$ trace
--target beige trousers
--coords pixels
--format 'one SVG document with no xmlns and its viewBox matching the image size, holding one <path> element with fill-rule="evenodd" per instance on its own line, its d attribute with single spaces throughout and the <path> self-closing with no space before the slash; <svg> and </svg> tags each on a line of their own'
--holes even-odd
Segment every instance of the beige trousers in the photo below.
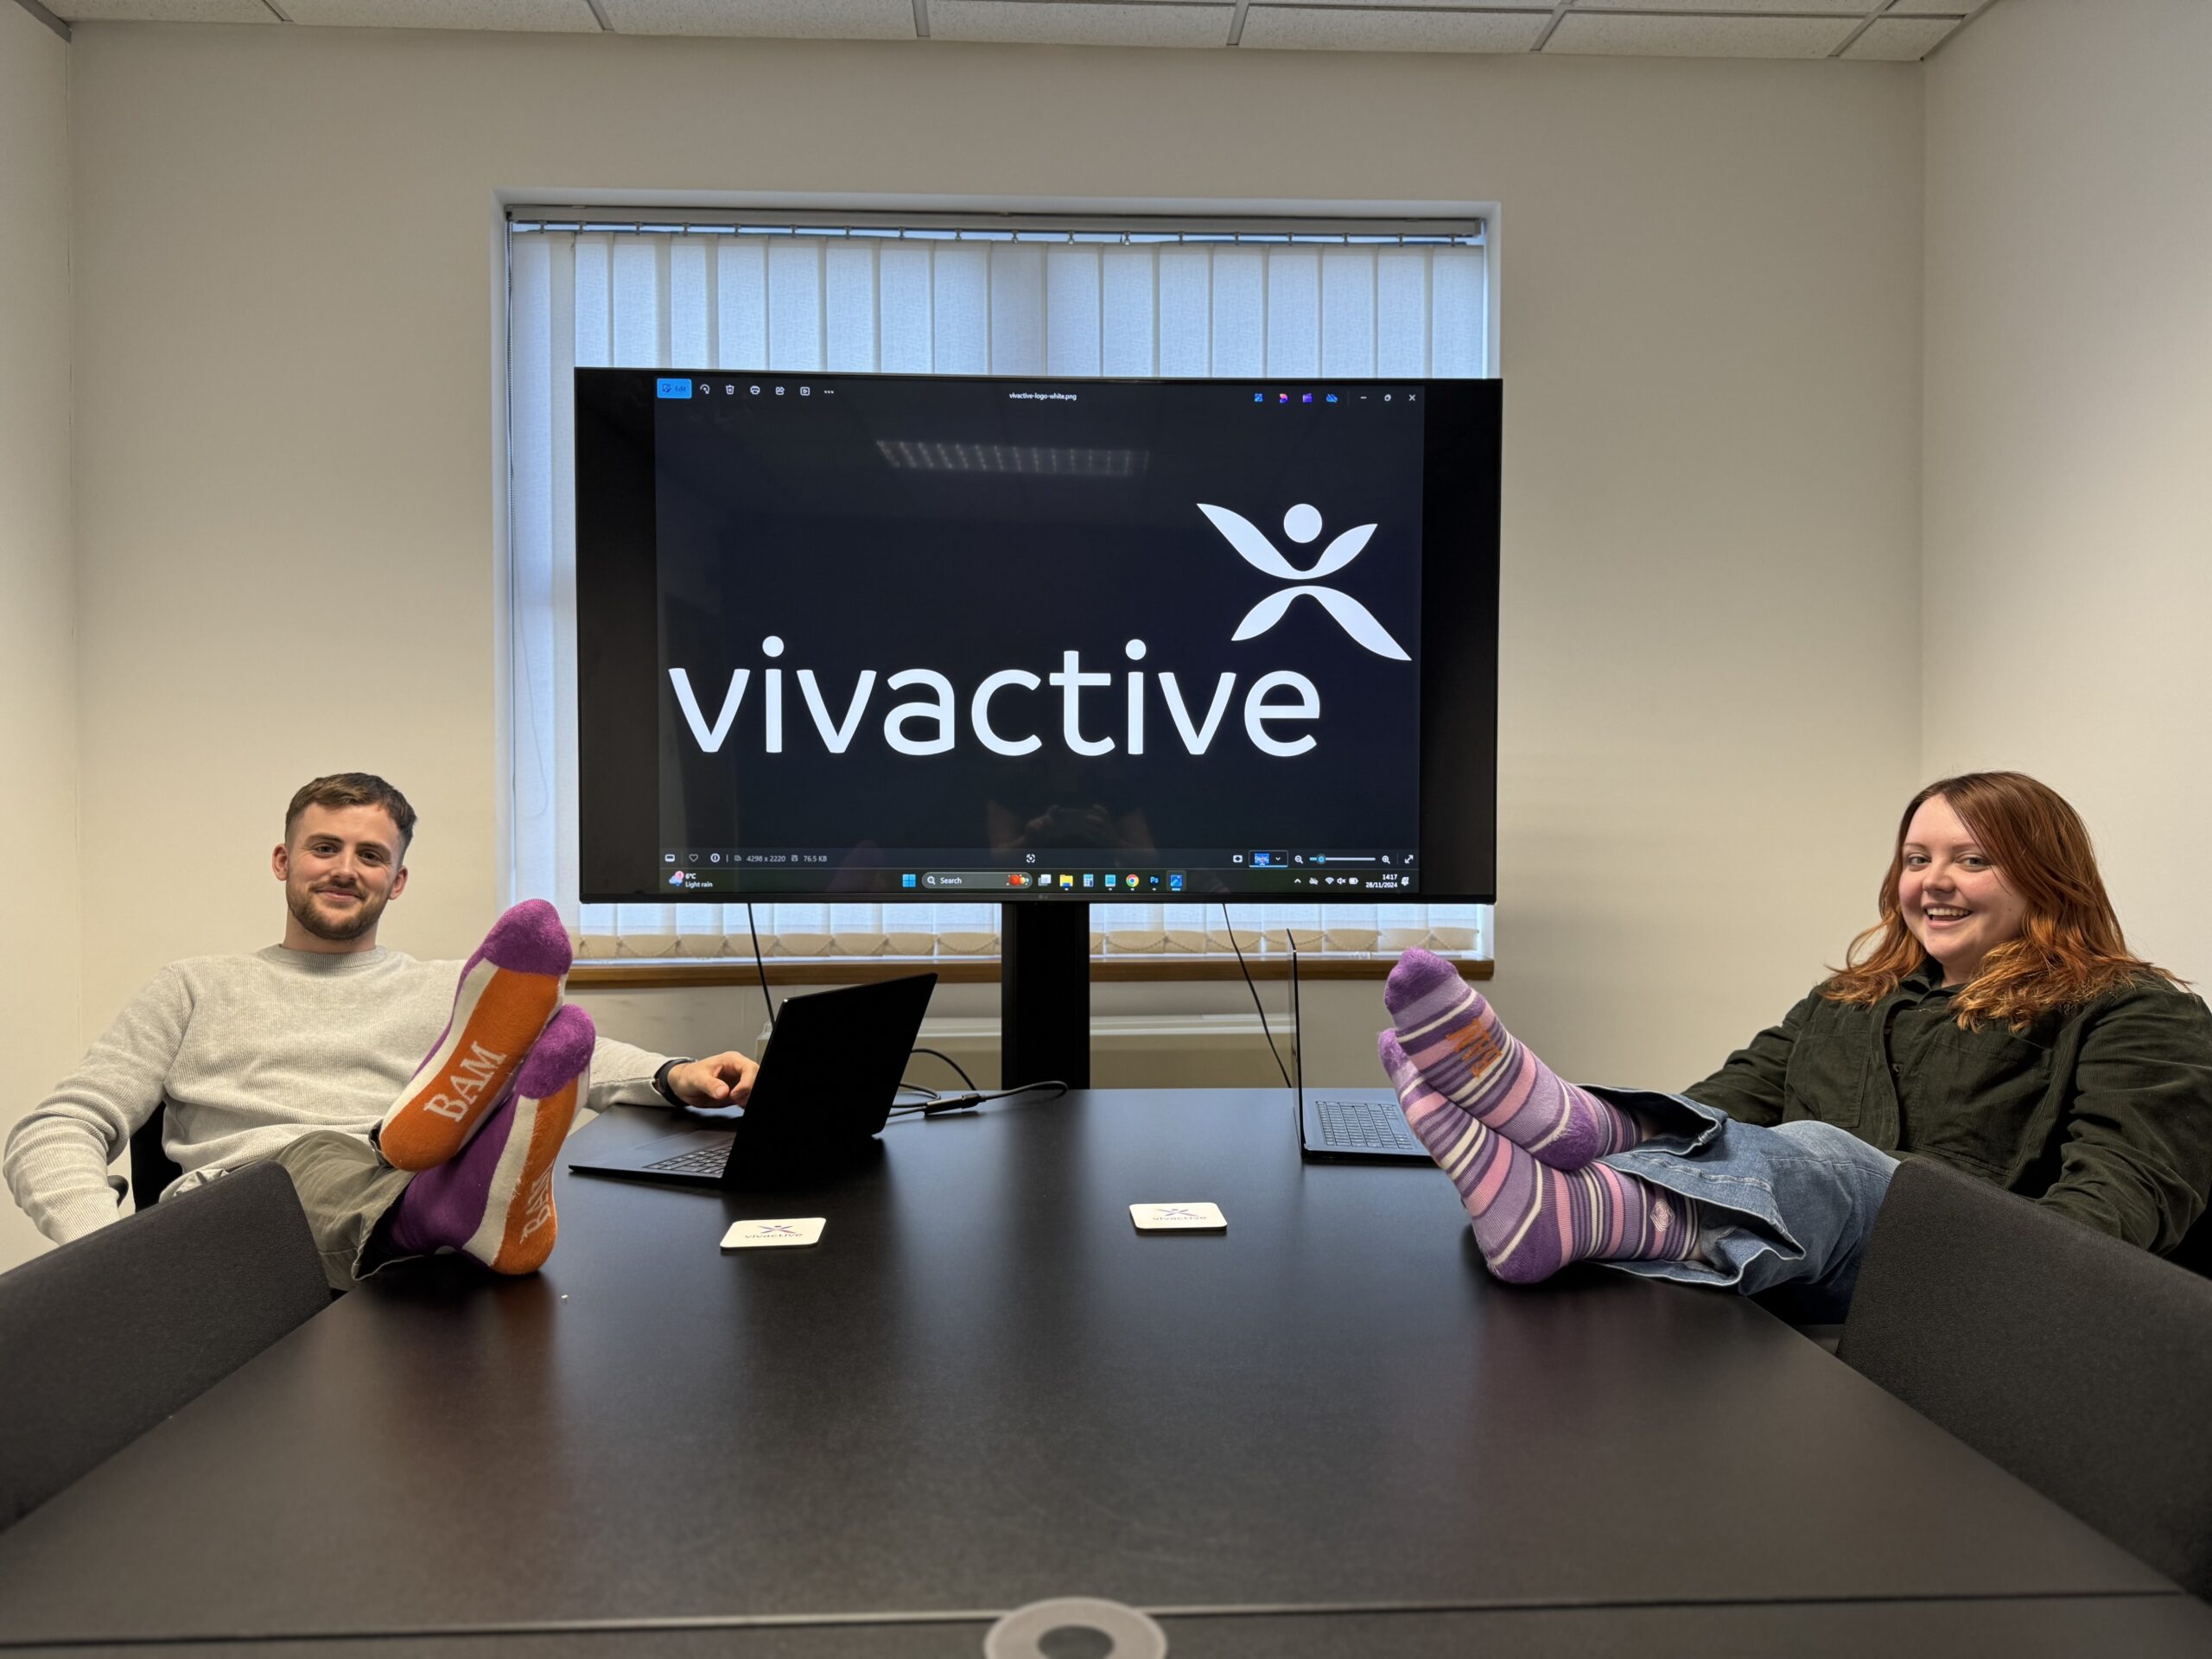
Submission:
<svg viewBox="0 0 2212 1659">
<path fill-rule="evenodd" d="M 336 1290 L 346 1291 L 397 1257 L 383 1255 L 373 1261 L 365 1260 L 374 1228 L 413 1179 L 410 1173 L 393 1168 L 365 1139 L 330 1130 L 316 1130 L 300 1136 L 271 1157 L 291 1176 L 319 1251 L 327 1281 Z"/>
</svg>

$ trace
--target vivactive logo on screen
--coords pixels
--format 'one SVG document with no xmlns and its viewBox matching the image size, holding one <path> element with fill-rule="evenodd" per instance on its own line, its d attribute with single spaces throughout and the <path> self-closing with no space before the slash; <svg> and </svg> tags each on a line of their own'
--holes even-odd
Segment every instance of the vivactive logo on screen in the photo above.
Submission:
<svg viewBox="0 0 2212 1659">
<path fill-rule="evenodd" d="M 1247 562 L 1270 576 L 1302 584 L 1272 594 L 1250 608 L 1231 638 L 1238 642 L 1265 633 L 1283 618 L 1294 601 L 1302 595 L 1316 599 L 1363 649 L 1401 662 L 1410 658 L 1363 604 L 1336 588 L 1312 584 L 1314 578 L 1331 575 L 1350 564 L 1363 550 L 1377 525 L 1371 523 L 1344 531 L 1332 540 L 1313 567 L 1303 571 L 1292 565 L 1260 530 L 1234 511 L 1201 503 L 1199 508 Z M 1301 503 L 1291 508 L 1283 519 L 1285 533 L 1300 546 L 1314 541 L 1324 524 L 1321 514 L 1312 505 Z"/>
<path fill-rule="evenodd" d="M 1008 758 L 1035 753 L 1045 741 L 1034 732 L 1010 735 L 996 722 L 991 705 L 1001 691 L 1016 687 L 1033 692 L 1047 683 L 1062 692 L 1062 741 L 1072 753 L 1096 757 L 1124 746 L 1131 756 L 1146 753 L 1147 678 L 1153 680 L 1182 747 L 1192 756 L 1205 754 L 1221 729 L 1239 677 L 1235 671 L 1221 671 L 1201 713 L 1194 709 L 1174 671 L 1128 671 L 1122 736 L 1085 734 L 1082 693 L 1112 684 L 1111 672 L 1083 669 L 1078 651 L 1064 651 L 1060 670 L 1041 677 L 1024 668 L 1001 669 L 983 677 L 969 697 L 969 726 L 978 744 Z M 1410 663 L 1409 656 L 1359 600 L 1315 581 L 1348 567 L 1367 546 L 1378 524 L 1359 524 L 1336 536 L 1310 568 L 1300 570 L 1250 521 L 1230 509 L 1199 503 L 1198 509 L 1247 562 L 1267 575 L 1295 584 L 1270 594 L 1248 610 L 1231 635 L 1232 643 L 1249 640 L 1273 630 L 1300 596 L 1314 599 L 1363 650 L 1390 660 Z M 894 752 L 919 757 L 950 752 L 958 743 L 957 693 L 950 677 L 933 669 L 909 668 L 883 677 L 888 690 L 925 689 L 932 696 L 896 704 L 883 718 L 884 740 Z M 1305 754 L 1318 746 L 1312 732 L 1282 735 L 1273 728 L 1321 718 L 1319 690 L 1304 673 L 1277 669 L 1254 679 L 1244 697 L 1242 725 L 1248 739 L 1260 753 L 1282 759 Z M 879 676 L 874 669 L 861 670 L 842 713 L 832 709 L 814 670 L 800 667 L 793 674 L 810 722 L 828 753 L 846 753 L 864 721 Z M 709 721 L 685 668 L 671 667 L 669 677 L 683 720 L 702 754 L 718 753 L 733 730 L 753 680 L 752 668 L 734 669 L 716 715 Z M 761 671 L 765 752 L 779 754 L 785 748 L 784 669 L 778 664 Z M 1285 514 L 1284 532 L 1300 546 L 1316 540 L 1325 523 L 1317 507 L 1301 502 Z M 761 641 L 761 653 L 773 663 L 787 649 L 782 637 L 772 633 Z M 1141 663 L 1149 648 L 1141 638 L 1124 645 L 1127 660 Z"/>
</svg>

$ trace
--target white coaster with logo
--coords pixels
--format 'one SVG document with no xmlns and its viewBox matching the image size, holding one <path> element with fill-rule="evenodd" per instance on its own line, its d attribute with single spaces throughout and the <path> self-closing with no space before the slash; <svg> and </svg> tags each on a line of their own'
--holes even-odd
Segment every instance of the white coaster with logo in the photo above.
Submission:
<svg viewBox="0 0 2212 1659">
<path fill-rule="evenodd" d="M 1211 1203 L 1192 1202 L 1188 1203 L 1135 1203 L 1128 1207 L 1135 1227 L 1141 1231 L 1189 1231 L 1224 1232 L 1228 1224 L 1221 1208 Z"/>
<path fill-rule="evenodd" d="M 721 1249 L 725 1251 L 746 1249 L 810 1246 L 819 1241 L 826 1225 L 826 1217 L 740 1221 L 732 1224 L 721 1239 Z"/>
</svg>

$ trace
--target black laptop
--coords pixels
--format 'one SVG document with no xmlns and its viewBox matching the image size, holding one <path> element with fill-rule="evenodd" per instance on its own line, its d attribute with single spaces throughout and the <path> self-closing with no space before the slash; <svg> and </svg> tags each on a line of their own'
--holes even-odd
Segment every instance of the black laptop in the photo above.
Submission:
<svg viewBox="0 0 2212 1659">
<path fill-rule="evenodd" d="M 885 1125 L 938 977 L 932 972 L 787 998 L 782 1005 L 743 1112 L 727 1128 L 699 1128 L 569 1160 L 571 1172 L 698 1186 L 737 1186 L 771 1173 L 842 1162 L 866 1150 Z"/>
<path fill-rule="evenodd" d="M 1294 1027 L 1294 1064 L 1302 1157 L 1307 1161 L 1431 1162 L 1428 1153 L 1411 1130 L 1392 1090 L 1335 1090 L 1309 1097 L 1303 1089 L 1303 1041 L 1300 1026 L 1298 962 L 1294 949 L 1291 956 L 1291 996 Z"/>
</svg>

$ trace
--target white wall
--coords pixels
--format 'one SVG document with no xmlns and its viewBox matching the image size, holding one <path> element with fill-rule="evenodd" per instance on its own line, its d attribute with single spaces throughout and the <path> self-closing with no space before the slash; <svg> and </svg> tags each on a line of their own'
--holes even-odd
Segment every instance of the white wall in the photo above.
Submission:
<svg viewBox="0 0 2212 1659">
<path fill-rule="evenodd" d="M 142 844 L 148 803 L 192 803 L 193 855 L 158 893 L 103 882 L 86 894 L 85 1031 L 167 958 L 265 944 L 280 920 L 264 859 L 288 791 L 315 771 L 364 766 L 399 780 L 424 814 L 412 887 L 386 937 L 417 954 L 465 951 L 496 896 L 495 197 L 577 200 L 614 189 L 1129 200 L 1498 200 L 1506 401 L 1499 1006 L 1572 1073 L 1681 1084 L 1782 1011 L 1866 918 L 1895 810 L 1917 779 L 1922 72 L 1913 66 L 1158 52 L 87 25 L 73 46 L 86 868 L 121 869 Z M 1372 986 L 1329 988 L 1312 1002 L 1317 1075 L 1371 1075 Z M 1232 1008 L 1242 988 L 1186 999 Z"/>
<path fill-rule="evenodd" d="M 0 826 L 0 1136 L 78 1056 L 81 958 L 78 895 L 76 608 L 72 556 L 67 48 L 17 6 L 0 5 L 0 776 L 6 783 Z M 14 1205 L 0 1201 L 0 1268 L 31 1253 L 37 1234 Z"/>
<path fill-rule="evenodd" d="M 2212 893 L 2202 853 L 2212 818 L 2212 9 L 2196 0 L 2005 0 L 1930 63 L 1928 81 L 1924 765 L 1931 776 L 1971 766 L 2017 766 L 2066 793 L 2088 820 L 2131 945 L 2196 981 L 2212 979 Z"/>
</svg>

